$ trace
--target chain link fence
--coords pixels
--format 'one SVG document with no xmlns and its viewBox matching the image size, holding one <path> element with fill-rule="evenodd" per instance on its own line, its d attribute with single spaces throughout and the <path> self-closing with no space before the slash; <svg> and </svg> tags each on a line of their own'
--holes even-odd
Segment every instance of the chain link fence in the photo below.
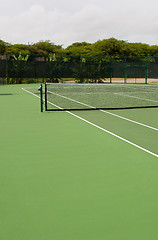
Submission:
<svg viewBox="0 0 158 240">
<path fill-rule="evenodd" d="M 139 83 L 158 82 L 158 56 L 148 57 L 150 56 L 140 57 L 94 57 L 72 56 L 56 56 L 55 54 L 46 56 L 40 55 L 7 54 L 0 54 L 0 84 L 28 83 L 47 82 L 62 82 L 66 81 L 73 82 L 98 82 L 117 83 L 121 82 L 126 83 Z"/>
</svg>

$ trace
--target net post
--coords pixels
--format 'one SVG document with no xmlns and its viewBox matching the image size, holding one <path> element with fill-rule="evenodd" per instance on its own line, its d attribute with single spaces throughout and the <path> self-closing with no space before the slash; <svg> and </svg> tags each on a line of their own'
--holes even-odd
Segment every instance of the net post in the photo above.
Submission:
<svg viewBox="0 0 158 240">
<path fill-rule="evenodd" d="M 47 111 L 47 84 L 45 82 L 45 111 Z"/>
<path fill-rule="evenodd" d="M 42 113 L 43 111 L 43 87 L 41 82 L 40 87 L 38 90 L 40 91 L 40 107 Z"/>
<path fill-rule="evenodd" d="M 149 83 L 148 82 L 148 65 L 149 59 L 147 55 L 146 59 L 147 57 L 146 61 L 147 59 L 146 64 L 146 71 L 145 84 Z"/>
</svg>

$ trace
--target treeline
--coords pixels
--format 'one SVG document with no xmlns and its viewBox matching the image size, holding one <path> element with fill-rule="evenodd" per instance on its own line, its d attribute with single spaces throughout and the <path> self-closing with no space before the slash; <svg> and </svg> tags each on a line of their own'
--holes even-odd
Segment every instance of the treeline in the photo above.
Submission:
<svg viewBox="0 0 158 240">
<path fill-rule="evenodd" d="M 108 39 L 100 40 L 94 43 L 80 42 L 78 42 L 74 43 L 66 48 L 63 48 L 62 45 L 56 45 L 50 41 L 49 40 L 45 41 L 40 41 L 36 43 L 30 44 L 13 44 L 5 42 L 2 40 L 0 40 L 0 53 L 2 54 L 7 53 L 20 54 L 18 53 L 25 54 L 35 54 L 50 55 L 56 53 L 54 54 L 60 55 L 83 56 L 102 56 L 122 57 L 127 56 L 158 56 L 158 45 L 151 45 L 140 43 L 129 43 L 125 41 L 121 40 L 118 40 L 114 38 L 110 38 Z"/>
</svg>

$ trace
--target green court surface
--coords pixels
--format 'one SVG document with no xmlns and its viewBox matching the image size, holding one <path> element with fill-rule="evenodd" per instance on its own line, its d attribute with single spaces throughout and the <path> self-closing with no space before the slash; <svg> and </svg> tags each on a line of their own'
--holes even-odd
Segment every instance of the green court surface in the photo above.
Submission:
<svg viewBox="0 0 158 240">
<path fill-rule="evenodd" d="M 158 108 L 106 111 L 90 111 L 62 112 L 40 112 L 40 103 L 38 98 L 21 89 L 31 86 L 19 85 L 0 86 L 0 197 L 0 239 L 5 240 L 106 240 L 153 240 L 158 239 L 157 221 L 158 217 L 158 122 Z M 39 86 L 33 85 L 37 89 Z"/>
</svg>

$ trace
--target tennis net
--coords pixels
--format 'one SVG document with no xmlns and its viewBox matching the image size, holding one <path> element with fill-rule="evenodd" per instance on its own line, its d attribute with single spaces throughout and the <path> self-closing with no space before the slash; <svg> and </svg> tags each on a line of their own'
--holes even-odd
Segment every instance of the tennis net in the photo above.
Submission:
<svg viewBox="0 0 158 240">
<path fill-rule="evenodd" d="M 139 85 L 115 84 L 85 84 L 51 83 L 45 83 L 45 111 L 61 111 L 90 110 L 97 110 L 101 109 L 108 110 L 124 109 L 145 108 L 154 108 L 158 107 L 158 85 Z"/>
</svg>

